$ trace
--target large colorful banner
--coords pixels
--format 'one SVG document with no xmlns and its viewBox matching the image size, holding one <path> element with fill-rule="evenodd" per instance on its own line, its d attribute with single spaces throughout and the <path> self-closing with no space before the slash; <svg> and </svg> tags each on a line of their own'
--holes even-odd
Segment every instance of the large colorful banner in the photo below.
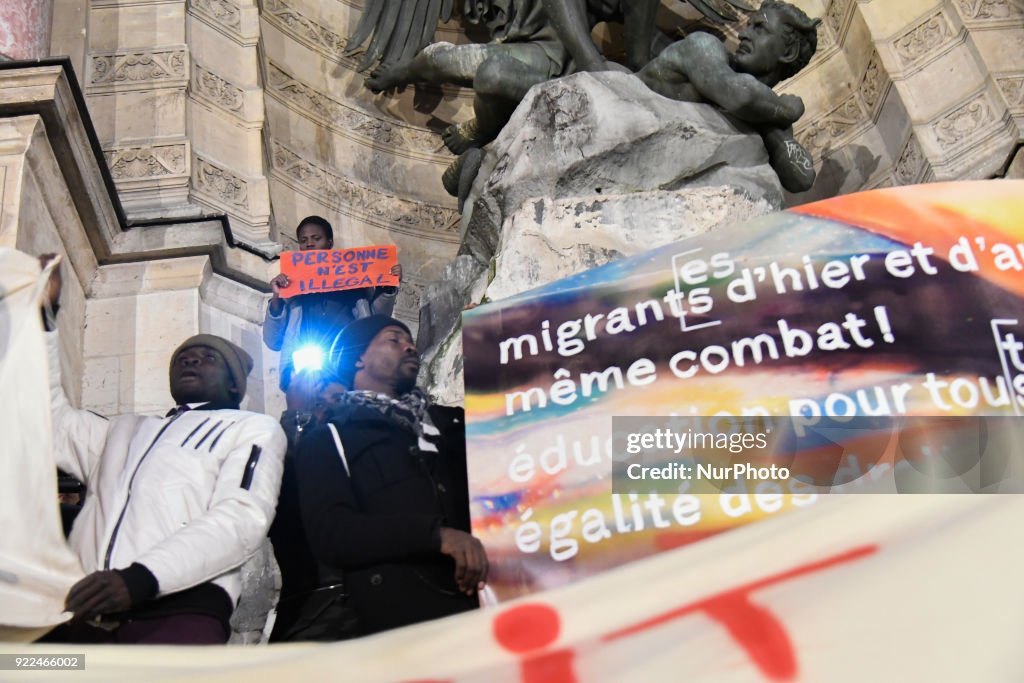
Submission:
<svg viewBox="0 0 1024 683">
<path fill-rule="evenodd" d="M 674 415 L 694 419 L 795 415 L 807 423 L 821 416 L 857 417 L 1021 415 L 1024 395 L 1024 181 L 984 181 L 885 189 L 837 198 L 722 229 L 598 268 L 464 314 L 467 431 L 473 524 L 492 560 L 490 583 L 500 600 L 556 587 L 641 557 L 691 543 L 746 523 L 817 504 L 820 492 L 791 484 L 769 498 L 693 494 L 682 481 L 675 494 L 642 491 L 612 496 L 612 417 Z"/>
</svg>

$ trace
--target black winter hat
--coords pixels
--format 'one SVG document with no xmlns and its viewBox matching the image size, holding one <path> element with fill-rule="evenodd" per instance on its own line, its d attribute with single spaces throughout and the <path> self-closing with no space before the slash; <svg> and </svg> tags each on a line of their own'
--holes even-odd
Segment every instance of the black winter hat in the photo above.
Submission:
<svg viewBox="0 0 1024 683">
<path fill-rule="evenodd" d="M 223 357 L 238 391 L 238 401 L 242 400 L 245 394 L 247 386 L 247 377 L 254 367 L 254 362 L 252 358 L 245 350 L 226 339 L 212 334 L 197 334 L 184 341 L 172 354 L 170 372 L 173 380 L 173 368 L 178 355 L 186 349 L 196 346 L 203 346 L 211 348 L 219 352 Z"/>
<path fill-rule="evenodd" d="M 374 315 L 353 321 L 344 327 L 334 340 L 329 355 L 330 362 L 340 383 L 350 390 L 353 388 L 356 371 L 356 364 L 377 334 L 386 327 L 399 327 L 411 336 L 411 332 L 405 324 L 393 317 L 382 315 Z"/>
</svg>

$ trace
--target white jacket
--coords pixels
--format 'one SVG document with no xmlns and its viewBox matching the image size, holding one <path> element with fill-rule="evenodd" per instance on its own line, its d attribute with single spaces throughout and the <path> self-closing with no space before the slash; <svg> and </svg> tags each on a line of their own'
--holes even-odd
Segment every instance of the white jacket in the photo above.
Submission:
<svg viewBox="0 0 1024 683">
<path fill-rule="evenodd" d="M 239 566 L 257 550 L 267 536 L 277 503 L 287 439 L 278 423 L 269 416 L 241 410 L 192 410 L 174 418 L 127 415 L 111 419 L 71 407 L 61 386 L 57 333 L 47 333 L 55 455 L 58 466 L 87 484 L 87 496 L 69 539 L 86 572 L 107 569 L 123 569 L 138 561 L 158 579 L 160 597 L 211 581 L 223 588 L 237 605 L 241 586 Z"/>
</svg>

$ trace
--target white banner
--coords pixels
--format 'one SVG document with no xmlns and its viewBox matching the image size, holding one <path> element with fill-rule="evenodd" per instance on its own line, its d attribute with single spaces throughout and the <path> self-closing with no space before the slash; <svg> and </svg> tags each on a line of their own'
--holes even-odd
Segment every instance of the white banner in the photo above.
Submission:
<svg viewBox="0 0 1024 683">
<path fill-rule="evenodd" d="M 0 418 L 0 520 L 4 521 L 0 539 L 0 636 L 10 639 L 28 639 L 40 633 L 35 627 L 48 627 L 64 621 L 68 615 L 62 615 L 64 599 L 71 586 L 84 575 L 77 560 L 63 537 L 57 501 L 56 468 L 53 455 L 46 356 L 38 300 L 41 287 L 45 281 L 36 258 L 11 249 L 0 248 Z"/>
<path fill-rule="evenodd" d="M 266 682 L 340 679 L 350 681 L 444 681 L 454 683 L 561 683 L 599 681 L 833 682 L 894 681 L 1006 682 L 1024 680 L 1024 663 L 1018 654 L 1024 614 L 1018 607 L 1024 598 L 1024 558 L 1016 525 L 1024 516 L 1024 498 L 1017 495 L 831 496 L 814 507 L 753 524 L 565 587 L 487 609 L 358 641 L 328 645 L 291 645 L 241 648 L 31 647 L 29 652 L 85 652 L 85 671 L 32 673 L 32 681 L 186 680 Z"/>
</svg>

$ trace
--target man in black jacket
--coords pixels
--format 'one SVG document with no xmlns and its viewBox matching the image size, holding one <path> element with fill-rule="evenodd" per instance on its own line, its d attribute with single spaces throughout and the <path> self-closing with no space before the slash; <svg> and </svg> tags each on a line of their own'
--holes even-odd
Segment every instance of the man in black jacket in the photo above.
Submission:
<svg viewBox="0 0 1024 683">
<path fill-rule="evenodd" d="M 346 390 L 331 373 L 320 371 L 302 371 L 293 377 L 287 397 L 287 408 L 281 415 L 281 425 L 288 440 L 277 510 L 269 534 L 281 576 L 281 588 L 270 643 L 302 638 L 302 634 L 293 635 L 300 624 L 304 614 L 308 614 L 307 602 L 318 599 L 316 591 L 319 581 L 317 563 L 311 552 L 301 517 L 300 497 L 295 463 L 298 443 L 303 435 L 326 423 L 329 411 L 339 404 Z"/>
<path fill-rule="evenodd" d="M 420 357 L 406 325 L 387 316 L 372 316 L 349 323 L 331 351 L 339 381 L 352 388 L 330 420 L 340 438 L 340 450 L 329 427 L 318 428 L 301 441 L 296 461 L 303 520 L 314 555 L 325 568 L 342 571 L 350 605 L 358 614 L 358 635 L 364 635 L 465 611 L 478 606 L 477 591 L 485 585 L 488 563 L 482 544 L 470 534 L 463 410 L 430 405 L 415 384 Z"/>
</svg>

